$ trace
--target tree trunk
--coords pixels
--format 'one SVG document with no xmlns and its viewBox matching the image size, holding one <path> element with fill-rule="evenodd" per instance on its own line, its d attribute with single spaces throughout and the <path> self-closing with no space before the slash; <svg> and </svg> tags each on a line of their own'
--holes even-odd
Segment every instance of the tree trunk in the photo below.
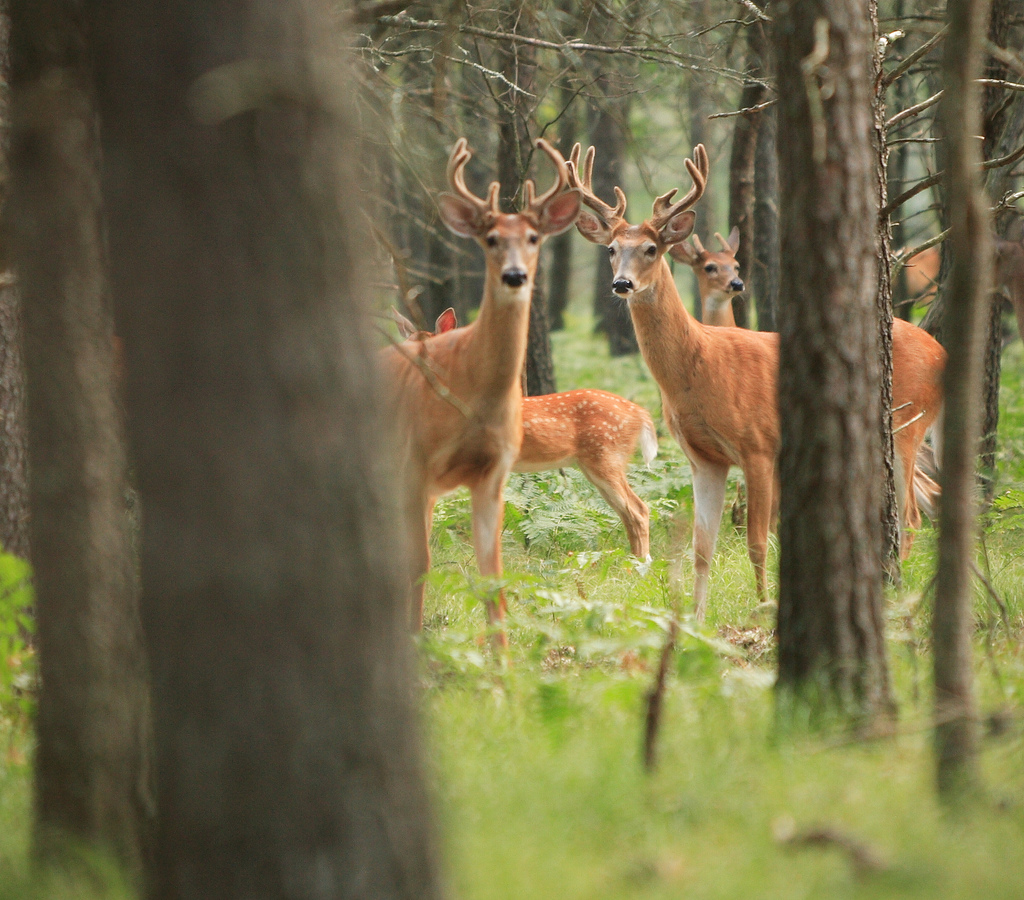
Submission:
<svg viewBox="0 0 1024 900">
<path fill-rule="evenodd" d="M 0 239 L 0 549 L 26 559 L 29 555 L 29 501 L 24 364 L 22 346 L 22 328 L 19 296 L 10 267 L 10 252 L 5 237 Z M 10 17 L 8 0 L 0 0 L 0 206 L 4 219 L 8 218 L 9 175 L 7 162 L 9 150 Z M 11 225 L 5 221 L 1 230 L 4 235 L 10 235 Z"/>
<path fill-rule="evenodd" d="M 883 212 L 888 202 L 887 192 L 888 184 L 886 170 L 888 158 L 885 123 L 887 119 L 883 78 L 883 45 L 879 39 L 877 0 L 869 0 L 868 10 L 872 32 L 873 64 L 872 94 L 874 179 L 879 213 L 876 219 L 875 250 L 877 265 L 875 302 L 878 334 L 878 356 L 880 369 L 879 426 L 882 454 L 882 497 L 881 510 L 883 567 L 889 580 L 897 584 L 900 579 L 900 527 L 894 463 L 893 424 L 893 348 L 892 344 L 893 312 L 891 271 L 890 267 L 891 251 L 890 217 Z"/>
<path fill-rule="evenodd" d="M 36 851 L 46 859 L 72 860 L 81 845 L 117 854 L 130 870 L 140 867 L 148 823 L 148 715 L 144 660 L 138 615 L 136 570 L 126 505 L 126 459 L 116 392 L 112 318 L 106 279 L 94 93 L 86 35 L 77 6 L 65 0 L 30 0 L 12 3 L 12 47 L 11 222 L 23 304 L 25 356 L 29 401 L 31 544 L 37 602 L 37 640 L 40 676 L 35 773 Z"/>
<path fill-rule="evenodd" d="M 533 152 L 530 128 L 534 116 L 525 93 L 532 92 L 537 68 L 535 50 L 528 45 L 510 44 L 499 48 L 502 73 L 507 82 L 518 86 L 519 90 L 509 90 L 499 96 L 497 168 L 504 208 L 509 211 L 520 208 L 523 189 Z M 543 273 L 538 272 L 535 278 L 531 302 L 528 340 L 525 368 L 525 391 L 530 396 L 552 393 L 556 390 L 553 359 L 551 351 L 549 318 Z M 526 4 L 517 1 L 510 12 L 506 27 L 510 33 L 531 33 L 535 28 L 532 9 Z"/>
<path fill-rule="evenodd" d="M 417 747 L 401 548 L 394 529 L 396 503 L 388 488 L 390 440 L 382 433 L 375 361 L 366 345 L 362 321 L 366 281 L 358 182 L 346 168 L 358 145 L 347 103 L 355 80 L 344 76 L 326 4 L 224 0 L 140 6 L 129 0 L 100 0 L 91 7 L 104 145 L 112 284 L 127 355 L 127 403 L 144 516 L 142 614 L 151 662 L 158 794 L 157 840 L 150 880 L 152 898 L 429 898 L 438 896 Z"/>
<path fill-rule="evenodd" d="M 972 623 L 971 570 L 976 523 L 975 468 L 981 413 L 977 399 L 981 391 L 982 359 L 988 313 L 987 298 L 991 280 L 990 218 L 978 175 L 982 154 L 975 138 L 981 129 L 980 94 L 974 82 L 981 74 L 990 0 L 948 0 L 947 11 L 948 28 L 958 39 L 945 45 L 943 56 L 944 93 L 940 108 L 947 151 L 946 179 L 950 228 L 948 247 L 952 260 L 946 295 L 943 331 L 949 356 L 944 381 L 945 400 L 939 551 L 933 624 L 937 775 L 940 794 L 950 799 L 976 782 L 977 750 L 976 710 L 972 687 L 971 644 Z"/>
<path fill-rule="evenodd" d="M 901 143 L 888 149 L 888 161 L 886 165 L 887 195 L 898 196 L 905 188 L 910 144 Z M 909 321 L 911 317 L 912 307 L 909 296 L 906 275 L 906 267 L 900 267 L 895 278 L 891 283 L 893 314 Z M 905 74 L 892 85 L 895 95 L 895 106 L 897 111 L 907 109 L 913 104 L 912 93 L 913 83 L 909 75 Z M 906 245 L 907 239 L 901 215 L 894 221 L 889 216 L 890 247 L 902 248 Z M 895 0 L 892 13 L 895 19 L 902 20 L 905 14 L 905 0 Z M 875 102 L 884 105 L 885 97 L 881 96 Z M 875 17 L 877 34 L 877 10 Z M 895 47 L 903 46 L 900 41 Z"/>
<path fill-rule="evenodd" d="M 880 518 L 882 473 L 879 422 L 878 322 L 875 309 L 877 192 L 871 136 L 871 31 L 868 13 L 860 0 L 818 0 L 799 6 L 778 4 L 774 29 L 779 88 L 779 151 L 781 249 L 779 405 L 782 409 L 780 465 L 781 486 L 778 698 L 784 709 L 794 703 L 864 721 L 891 714 L 892 704 L 884 643 Z M 827 80 L 831 95 L 823 97 L 823 79 Z M 818 62 L 805 79 L 802 68 Z"/>
<path fill-rule="evenodd" d="M 746 277 L 752 270 L 755 237 L 754 216 L 754 202 L 755 160 L 759 127 L 763 117 L 757 113 L 736 116 L 735 120 L 729 170 L 729 228 L 739 228 L 739 247 L 736 255 L 740 272 Z M 741 110 L 755 106 L 764 100 L 767 90 L 763 87 L 765 31 L 758 21 L 747 29 L 746 67 L 749 74 L 758 80 L 745 81 L 739 102 Z M 733 296 L 733 309 L 736 325 L 749 328 L 748 302 L 745 294 Z"/>
<path fill-rule="evenodd" d="M 598 196 L 605 199 L 614 199 L 614 187 L 623 185 L 623 165 L 625 154 L 629 104 L 627 96 L 611 97 L 606 77 L 599 77 L 596 84 L 604 91 L 604 99 L 595 116 L 590 135 L 591 143 L 596 149 L 592 186 Z M 599 246 L 595 249 L 596 259 L 594 293 L 594 310 L 597 330 L 607 334 L 610 352 L 613 357 L 635 354 L 640 351 L 627 305 L 611 291 L 612 272 L 606 247 Z"/>
<path fill-rule="evenodd" d="M 762 119 L 759 127 L 755 160 L 754 242 L 752 267 L 750 271 L 757 312 L 757 326 L 760 331 L 777 331 L 777 316 L 779 281 L 779 213 L 777 136 L 777 109 L 771 108 L 760 113 Z"/>
<path fill-rule="evenodd" d="M 564 315 L 571 298 L 572 270 L 572 249 L 576 240 L 574 228 L 550 239 L 547 243 L 547 259 L 549 263 L 548 290 L 550 321 L 551 331 L 564 329 Z M 577 111 L 573 103 L 575 91 L 566 85 L 559 89 L 559 108 L 562 112 L 559 121 L 559 148 L 567 160 L 577 137 Z"/>
<path fill-rule="evenodd" d="M 692 148 L 699 144 L 709 144 L 710 135 L 707 117 L 714 111 L 712 107 L 706 87 L 702 81 L 694 75 L 688 79 L 688 97 L 690 121 L 690 144 Z M 714 212 L 715 181 L 713 177 L 708 179 L 700 205 L 700 212 L 695 223 L 694 232 L 705 247 L 712 247 L 712 237 L 716 230 Z M 693 299 L 693 316 L 701 322 L 703 311 L 696 274 L 694 274 L 692 291 Z M 696 23 L 701 27 L 712 24 L 705 2 L 696 6 Z M 599 257 L 609 267 L 608 279 L 612 278 L 606 252 Z"/>
</svg>

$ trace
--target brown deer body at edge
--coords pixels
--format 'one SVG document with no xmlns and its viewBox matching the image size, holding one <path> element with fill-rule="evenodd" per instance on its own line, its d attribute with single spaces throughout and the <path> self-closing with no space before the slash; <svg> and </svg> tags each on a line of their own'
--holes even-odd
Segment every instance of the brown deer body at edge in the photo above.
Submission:
<svg viewBox="0 0 1024 900">
<path fill-rule="evenodd" d="M 691 463 L 694 493 L 695 614 L 700 621 L 705 615 L 710 565 L 722 516 L 728 468 L 737 464 L 744 473 L 748 497 L 747 548 L 755 570 L 758 599 L 768 601 L 766 561 L 768 538 L 775 503 L 776 461 L 779 444 L 779 415 L 777 399 L 778 335 L 702 324 L 692 318 L 681 301 L 664 254 L 685 240 L 693 230 L 694 214 L 688 209 L 701 197 L 708 174 L 707 156 L 702 145 L 684 162 L 695 184 L 685 198 L 673 204 L 674 190 L 656 199 L 652 217 L 636 227 L 625 220 L 626 196 L 616 187 L 617 206 L 610 207 L 591 192 L 594 150 L 589 151 L 581 171 L 577 144 L 569 164 L 570 182 L 581 189 L 585 203 L 597 215 L 582 213 L 576 227 L 589 241 L 608 246 L 613 272 L 612 290 L 627 301 L 643 356 L 661 391 L 665 421 Z M 913 488 L 914 461 L 925 432 L 941 408 L 941 377 L 946 354 L 933 338 L 906 322 L 894 325 L 894 413 L 900 476 L 901 521 L 913 525 L 919 518 Z M 910 537 L 904 530 L 903 549 L 908 552 Z"/>
<path fill-rule="evenodd" d="M 554 163 L 558 174 L 554 187 L 538 198 L 531 180 L 524 185 L 525 205 L 521 214 L 504 214 L 498 208 L 499 184 L 491 183 L 486 201 L 466 189 L 463 172 L 471 154 L 462 138 L 451 153 L 447 178 L 454 192 L 439 195 L 439 209 L 445 225 L 457 235 L 475 239 L 485 252 L 486 274 L 479 314 L 473 324 L 381 350 L 383 365 L 390 384 L 401 444 L 404 515 L 410 564 L 412 621 L 416 629 L 422 625 L 424 586 L 421 578 L 430 566 L 429 533 L 436 498 L 462 485 L 470 489 L 474 549 L 481 575 L 500 575 L 504 484 L 519 452 L 522 436 L 522 396 L 520 376 L 525 358 L 531 294 L 542 239 L 569 229 L 581 209 L 578 191 L 567 187 L 563 158 L 543 139 L 536 144 Z M 500 590 L 486 604 L 496 643 L 506 648 L 504 594 Z"/>
<path fill-rule="evenodd" d="M 628 465 L 639 444 L 644 461 L 649 465 L 657 455 L 657 434 L 651 415 L 639 405 L 609 392 L 595 389 L 580 389 L 523 399 L 523 439 L 513 472 L 539 472 L 576 465 L 618 514 L 623 523 L 633 555 L 646 562 L 650 559 L 649 508 L 632 489 L 627 479 Z M 410 321 L 393 309 L 390 315 L 406 339 L 420 340 L 458 327 L 454 310 L 449 308 L 438 317 L 434 332 L 418 331 Z"/>
</svg>

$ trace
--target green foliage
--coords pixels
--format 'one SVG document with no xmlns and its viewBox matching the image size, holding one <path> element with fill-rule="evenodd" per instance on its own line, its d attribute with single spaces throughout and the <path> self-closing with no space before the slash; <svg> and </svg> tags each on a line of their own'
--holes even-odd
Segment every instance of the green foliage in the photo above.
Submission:
<svg viewBox="0 0 1024 900">
<path fill-rule="evenodd" d="M 32 703 L 31 689 L 34 679 L 33 655 L 25 639 L 32 631 L 35 624 L 30 612 L 34 601 L 30 564 L 14 555 L 0 552 L 0 722 L 6 715 L 26 720 L 31 711 Z"/>
</svg>

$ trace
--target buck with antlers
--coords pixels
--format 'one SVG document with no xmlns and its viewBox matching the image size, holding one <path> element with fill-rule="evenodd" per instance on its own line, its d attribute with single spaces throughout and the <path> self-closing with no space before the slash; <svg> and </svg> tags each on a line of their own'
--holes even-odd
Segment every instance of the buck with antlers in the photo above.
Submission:
<svg viewBox="0 0 1024 900">
<path fill-rule="evenodd" d="M 500 575 L 504 486 L 522 443 L 522 396 L 520 374 L 525 360 L 531 295 L 542 240 L 571 228 L 580 210 L 580 192 L 568 186 L 564 158 L 542 139 L 535 145 L 553 161 L 557 174 L 553 187 L 538 197 L 532 180 L 524 184 L 524 209 L 515 215 L 500 212 L 498 182 L 491 183 L 486 200 L 474 195 L 465 184 L 465 168 L 471 155 L 464 137 L 457 142 L 448 162 L 447 176 L 452 192 L 439 194 L 438 205 L 442 221 L 454 234 L 476 240 L 484 251 L 486 267 L 484 289 L 478 317 L 472 324 L 381 351 L 400 420 L 404 485 L 404 517 L 411 560 L 413 625 L 422 625 L 424 587 L 421 578 L 430 565 L 429 534 L 434 505 L 439 496 L 464 484 L 471 492 L 473 542 L 479 568 L 483 575 Z M 505 598 L 501 591 L 487 603 L 487 613 L 500 647 L 508 647 L 504 632 Z"/>
<path fill-rule="evenodd" d="M 664 255 L 692 234 L 695 216 L 690 209 L 703 193 L 710 167 L 702 144 L 685 163 L 694 185 L 685 197 L 672 204 L 675 189 L 655 199 L 651 218 L 636 226 L 625 220 L 626 197 L 617 186 L 615 207 L 598 199 L 591 189 L 594 149 L 589 150 L 581 170 L 579 144 L 575 147 L 568 164 L 570 183 L 581 190 L 583 201 L 594 214 L 582 212 L 576 227 L 589 241 L 608 246 L 613 270 L 612 290 L 627 301 L 643 356 L 661 391 L 665 421 L 691 463 L 694 491 L 695 608 L 698 620 L 705 615 L 710 565 L 723 512 L 727 473 L 733 464 L 743 470 L 748 496 L 747 548 L 755 570 L 758 598 L 768 600 L 766 562 L 768 535 L 775 503 L 779 423 L 777 400 L 778 335 L 703 325 L 692 318 L 680 298 Z M 894 416 L 902 524 L 916 526 L 920 521 L 913 489 L 914 463 L 919 445 L 941 406 L 941 377 L 946 353 L 928 334 L 898 319 L 894 326 Z M 903 550 L 908 553 L 911 538 L 904 528 Z"/>
<path fill-rule="evenodd" d="M 651 415 L 641 406 L 609 392 L 593 389 L 579 389 L 547 395 L 523 398 L 523 439 L 513 472 L 538 472 L 576 465 L 618 514 L 624 525 L 632 553 L 641 560 L 649 560 L 649 508 L 631 488 L 627 478 L 628 465 L 639 444 L 644 461 L 649 466 L 657 454 L 657 435 Z M 433 333 L 417 330 L 411 322 L 393 309 L 391 315 L 405 339 L 421 340 Z M 448 309 L 438 317 L 433 334 L 443 333 L 458 326 L 454 310 Z"/>
<path fill-rule="evenodd" d="M 724 327 L 735 327 L 732 300 L 734 296 L 744 291 L 745 286 L 739 275 L 739 266 L 736 257 L 739 247 L 739 228 L 734 226 L 727 239 L 716 232 L 715 236 L 723 248 L 718 252 L 706 250 L 696 234 L 691 235 L 689 242 L 685 241 L 674 244 L 669 247 L 670 256 L 691 267 L 697 279 L 702 312 L 701 320 L 703 324 Z"/>
</svg>

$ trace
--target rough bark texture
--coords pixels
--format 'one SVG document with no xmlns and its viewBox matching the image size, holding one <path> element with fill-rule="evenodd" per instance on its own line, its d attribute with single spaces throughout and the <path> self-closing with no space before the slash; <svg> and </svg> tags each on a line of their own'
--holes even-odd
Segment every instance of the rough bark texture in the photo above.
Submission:
<svg viewBox="0 0 1024 900">
<path fill-rule="evenodd" d="M 29 502 L 25 389 L 20 300 L 10 268 L 10 253 L 6 237 L 0 237 L 0 548 L 25 559 L 29 554 Z M 9 92 L 10 62 L 9 45 L 9 2 L 2 0 L 0 4 L 0 213 L 5 219 L 9 214 L 8 206 Z M 0 230 L 0 234 L 9 236 L 10 226 L 5 222 Z"/>
<path fill-rule="evenodd" d="M 534 151 L 530 131 L 533 109 L 523 91 L 532 92 L 537 66 L 534 48 L 516 43 L 500 47 L 501 70 L 508 82 L 520 86 L 518 91 L 509 90 L 499 96 L 497 169 L 502 191 L 503 208 L 508 211 L 518 210 L 522 197 L 522 190 Z M 556 389 L 554 366 L 551 350 L 549 317 L 543 274 L 539 271 L 535 277 L 531 304 L 524 387 L 526 394 L 532 396 L 553 393 Z M 506 27 L 510 33 L 530 34 L 535 13 L 527 3 L 517 2 L 512 5 Z"/>
<path fill-rule="evenodd" d="M 886 116 L 885 91 L 882 85 L 883 69 L 883 52 L 879 38 L 877 1 L 869 0 L 868 7 L 872 32 L 873 62 L 872 96 L 874 177 L 879 213 L 876 220 L 875 252 L 877 261 L 876 290 L 875 302 L 878 328 L 878 354 L 880 374 L 879 423 L 883 470 L 881 515 L 882 529 L 882 558 L 887 577 L 894 583 L 900 580 L 900 538 L 899 509 L 896 491 L 893 434 L 893 353 L 892 338 L 893 316 L 892 285 L 890 264 L 891 252 L 890 217 L 883 212 L 888 202 L 886 169 L 888 157 L 885 126 Z"/>
<path fill-rule="evenodd" d="M 757 326 L 760 331 L 777 331 L 777 315 L 779 280 L 779 211 L 777 137 L 777 109 L 771 108 L 761 113 L 762 120 L 759 127 L 755 160 L 754 248 L 752 266 L 750 273 L 757 312 Z"/>
<path fill-rule="evenodd" d="M 759 128 L 763 118 L 759 113 L 736 116 L 733 135 L 729 171 L 729 228 L 738 227 L 740 243 L 736 256 L 742 276 L 747 277 L 751 273 L 755 239 L 755 161 Z M 759 22 L 747 27 L 747 72 L 757 80 L 749 80 L 744 84 L 739 102 L 741 108 L 749 108 L 762 103 L 768 93 L 762 83 L 764 71 L 763 59 L 766 40 L 763 26 Z M 748 299 L 745 293 L 733 297 L 733 310 L 736 323 L 739 327 L 749 327 Z"/>
<path fill-rule="evenodd" d="M 551 331 L 564 329 L 564 314 L 571 299 L 572 251 L 576 240 L 575 229 L 571 229 L 547 241 L 548 277 L 548 305 Z M 559 109 L 564 110 L 559 121 L 559 135 L 558 146 L 564 157 L 568 157 L 577 138 L 577 111 L 572 105 L 575 91 L 564 85 L 559 92 Z"/>
<path fill-rule="evenodd" d="M 139 5 L 128 0 L 100 0 L 91 7 L 103 134 L 113 293 L 127 353 L 127 403 L 144 516 L 142 615 L 151 663 L 159 813 L 150 895 L 155 898 L 429 898 L 437 896 L 417 749 L 401 547 L 396 542 L 394 497 L 385 489 L 389 444 L 380 431 L 375 365 L 361 328 L 365 221 L 355 203 L 360 192 L 343 164 L 355 157 L 352 118 L 343 108 L 352 83 L 338 67 L 336 48 L 344 40 L 327 25 L 326 8 L 303 0 L 241 3 L 236 0 Z"/>
<path fill-rule="evenodd" d="M 871 32 L 868 13 L 861 0 L 820 0 L 799 5 L 777 5 L 774 29 L 779 88 L 779 131 L 788 137 L 779 143 L 781 214 L 780 407 L 788 412 L 782 417 L 780 464 L 781 485 L 779 635 L 779 699 L 783 706 L 795 699 L 809 702 L 814 709 L 867 718 L 891 712 L 891 700 L 883 632 L 880 514 L 881 452 L 879 434 L 878 324 L 875 309 L 877 190 L 871 134 Z M 831 98 L 821 97 L 822 79 L 830 81 Z M 828 32 L 815 34 L 815 22 L 828 22 Z M 800 67 L 813 67 L 806 79 Z"/>
<path fill-rule="evenodd" d="M 944 383 L 945 399 L 943 468 L 940 477 L 942 492 L 935 603 L 933 620 L 937 777 L 940 793 L 947 797 L 958 794 L 976 780 L 977 733 L 971 662 L 972 605 L 971 576 L 977 509 L 975 489 L 976 453 L 981 421 L 980 393 L 991 274 L 990 218 L 978 174 L 982 156 L 975 136 L 981 128 L 980 92 L 973 82 L 981 74 L 990 0 L 948 0 L 947 25 L 958 41 L 946 43 L 943 55 L 944 93 L 941 105 L 947 161 L 946 178 L 950 232 L 948 247 L 952 261 L 948 280 L 943 327 L 948 358 Z"/>
<path fill-rule="evenodd" d="M 62 0 L 21 0 L 12 4 L 12 56 L 11 215 L 23 303 L 31 462 L 32 553 L 37 599 L 37 641 L 42 689 L 39 695 L 35 773 L 36 850 L 46 858 L 58 858 L 76 844 L 115 852 L 131 869 L 140 865 L 150 801 L 147 782 L 148 712 L 134 560 L 126 504 L 126 459 L 116 392 L 112 318 L 107 287 L 101 219 L 99 153 L 89 49 L 76 4 Z"/>
<path fill-rule="evenodd" d="M 605 93 L 600 109 L 596 110 L 590 137 L 591 143 L 596 149 L 592 187 L 597 196 L 608 201 L 614 201 L 614 186 L 623 186 L 623 165 L 626 147 L 626 124 L 628 120 L 628 97 L 612 97 L 606 79 L 599 78 L 598 83 Z M 597 329 L 607 335 L 611 356 L 621 356 L 639 353 L 639 347 L 627 305 L 611 291 L 612 272 L 606 247 L 595 247 L 596 259 L 594 295 L 594 310 Z"/>
<path fill-rule="evenodd" d="M 713 112 L 707 90 L 701 79 L 692 76 L 688 81 L 688 99 L 690 118 L 690 143 L 693 148 L 698 144 L 708 144 L 710 136 L 707 117 Z M 715 202 L 713 198 L 716 194 L 714 177 L 708 179 L 700 204 L 694 231 L 705 247 L 713 247 L 712 237 L 716 230 L 716 223 L 714 217 Z M 703 311 L 696 274 L 693 274 L 693 314 L 697 321 L 701 321 Z M 705 3 L 695 4 L 696 24 L 700 27 L 712 24 Z M 610 279 L 610 267 L 606 252 L 601 258 L 609 268 Z"/>
</svg>

